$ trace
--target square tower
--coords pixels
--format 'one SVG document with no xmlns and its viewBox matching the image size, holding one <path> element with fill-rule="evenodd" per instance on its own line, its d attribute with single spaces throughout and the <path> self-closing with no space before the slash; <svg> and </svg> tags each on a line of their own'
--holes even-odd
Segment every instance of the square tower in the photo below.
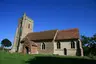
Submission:
<svg viewBox="0 0 96 64">
<path fill-rule="evenodd" d="M 15 36 L 13 46 L 11 50 L 11 52 L 21 52 L 22 44 L 21 46 L 20 42 L 28 33 L 33 32 L 33 20 L 26 16 L 26 12 L 25 14 L 24 12 L 23 17 L 20 18 L 18 23 L 18 27 L 17 27 Z"/>
</svg>

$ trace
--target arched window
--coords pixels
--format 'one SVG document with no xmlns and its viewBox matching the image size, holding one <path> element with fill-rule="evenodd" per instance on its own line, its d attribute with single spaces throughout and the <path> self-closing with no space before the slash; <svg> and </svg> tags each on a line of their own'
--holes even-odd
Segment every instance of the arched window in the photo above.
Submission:
<svg viewBox="0 0 96 64">
<path fill-rule="evenodd" d="M 75 48 L 75 42 L 73 41 L 71 41 L 71 48 Z"/>
<path fill-rule="evenodd" d="M 30 28 L 30 24 L 28 24 L 28 28 Z"/>
<path fill-rule="evenodd" d="M 57 42 L 57 49 L 60 49 L 61 47 L 61 46 L 60 42 Z"/>
<path fill-rule="evenodd" d="M 45 43 L 42 43 L 42 49 L 45 49 Z"/>
</svg>

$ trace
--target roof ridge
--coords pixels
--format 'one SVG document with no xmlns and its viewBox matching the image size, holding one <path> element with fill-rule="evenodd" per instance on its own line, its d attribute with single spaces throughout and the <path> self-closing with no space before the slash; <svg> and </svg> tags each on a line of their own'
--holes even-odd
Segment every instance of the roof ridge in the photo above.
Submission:
<svg viewBox="0 0 96 64">
<path fill-rule="evenodd" d="M 46 30 L 38 32 L 30 32 L 33 33 L 39 33 L 43 32 L 54 31 L 59 29 L 55 29 L 53 30 Z"/>
<path fill-rule="evenodd" d="M 69 29 L 59 30 L 60 31 L 67 31 L 76 30 L 80 30 L 77 28 L 73 28 Z"/>
</svg>

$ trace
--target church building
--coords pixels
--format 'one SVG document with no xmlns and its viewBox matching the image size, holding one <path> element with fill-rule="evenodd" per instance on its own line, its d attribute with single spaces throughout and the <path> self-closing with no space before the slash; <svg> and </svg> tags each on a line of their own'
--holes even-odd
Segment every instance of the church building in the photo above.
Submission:
<svg viewBox="0 0 96 64">
<path fill-rule="evenodd" d="M 23 17 L 19 19 L 18 26 L 16 32 L 16 34 L 14 38 L 14 42 L 13 46 L 11 50 L 11 52 L 17 52 L 27 54 L 56 54 L 60 55 L 75 56 L 83 56 L 82 42 L 81 42 L 79 33 L 79 29 L 77 28 L 70 29 L 66 30 L 50 30 L 37 32 L 33 32 L 33 28 L 34 24 L 33 20 L 26 16 L 25 12 L 23 16 Z"/>
</svg>

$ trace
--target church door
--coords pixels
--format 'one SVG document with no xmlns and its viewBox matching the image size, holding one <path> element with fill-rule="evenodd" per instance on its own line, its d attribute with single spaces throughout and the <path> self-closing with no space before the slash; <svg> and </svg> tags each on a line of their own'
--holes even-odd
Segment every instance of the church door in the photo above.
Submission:
<svg viewBox="0 0 96 64">
<path fill-rule="evenodd" d="M 29 48 L 28 47 L 24 47 L 26 48 L 26 54 L 30 53 L 29 52 Z"/>
<path fill-rule="evenodd" d="M 68 49 L 64 48 L 64 55 L 67 55 L 67 50 Z"/>
</svg>

